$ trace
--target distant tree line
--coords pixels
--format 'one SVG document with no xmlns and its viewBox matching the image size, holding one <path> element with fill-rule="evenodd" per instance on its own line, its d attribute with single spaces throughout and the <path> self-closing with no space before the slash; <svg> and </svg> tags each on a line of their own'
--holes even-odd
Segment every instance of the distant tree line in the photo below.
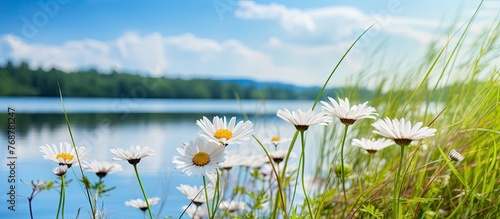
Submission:
<svg viewBox="0 0 500 219">
<path fill-rule="evenodd" d="M 33 71 L 25 61 L 17 65 L 9 61 L 4 66 L 0 67 L 0 80 L 2 84 L 0 88 L 0 96 L 32 96 L 55 97 L 59 96 L 58 89 L 58 82 L 65 97 L 111 97 L 118 98 L 122 97 L 133 98 L 191 98 L 214 99 L 234 99 L 236 93 L 240 99 L 315 99 L 319 91 L 318 87 L 308 88 L 289 86 L 260 86 L 249 84 L 240 84 L 236 82 L 225 82 L 207 79 L 185 79 L 160 77 L 162 78 L 146 77 L 135 74 L 114 72 L 107 74 L 101 73 L 94 69 L 71 72 L 66 72 L 53 68 L 47 71 L 40 68 Z M 328 90 L 330 94 L 336 91 Z"/>
</svg>

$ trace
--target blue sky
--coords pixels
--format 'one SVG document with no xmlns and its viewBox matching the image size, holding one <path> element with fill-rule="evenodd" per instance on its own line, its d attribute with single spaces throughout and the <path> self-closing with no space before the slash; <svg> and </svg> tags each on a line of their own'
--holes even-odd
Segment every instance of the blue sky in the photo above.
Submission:
<svg viewBox="0 0 500 219">
<path fill-rule="evenodd" d="M 426 47 L 433 41 L 443 42 L 447 37 L 450 25 L 455 29 L 470 17 L 480 1 L 369 1 L 305 1 L 293 0 L 271 1 L 248 1 L 226 0 L 196 1 L 192 0 L 162 1 L 102 0 L 44 0 L 34 1 L 0 1 L 0 62 L 25 60 L 34 68 L 41 67 L 47 69 L 54 67 L 69 71 L 94 67 L 106 73 L 113 69 L 151 76 L 225 78 L 247 78 L 262 81 L 277 81 L 302 85 L 318 85 L 322 84 L 348 46 L 366 28 L 372 24 L 377 24 L 347 58 L 333 80 L 332 85 L 341 85 L 362 70 L 372 71 L 369 66 L 389 66 L 395 63 L 410 63 L 424 53 Z M 500 10 L 500 1 L 490 0 L 485 2 L 471 34 L 479 34 L 483 28 L 491 25 Z"/>
</svg>

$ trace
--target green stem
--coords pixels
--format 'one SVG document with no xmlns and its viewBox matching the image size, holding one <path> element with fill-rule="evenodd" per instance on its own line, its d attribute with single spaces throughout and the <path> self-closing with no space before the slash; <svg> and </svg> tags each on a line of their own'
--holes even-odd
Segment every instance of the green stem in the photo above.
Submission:
<svg viewBox="0 0 500 219">
<path fill-rule="evenodd" d="M 286 182 L 286 171 L 288 164 L 289 159 L 297 138 L 298 136 L 299 131 L 297 130 L 296 130 L 289 146 L 289 148 L 286 156 L 284 160 L 284 163 L 280 178 L 279 176 L 277 178 L 278 186 L 282 187 L 279 184 L 280 181 L 284 183 Z M 283 205 L 285 205 L 284 198 L 282 193 L 284 192 L 284 188 L 286 187 L 285 183 L 281 189 L 280 187 L 280 193 Z M 290 206 L 292 206 L 293 206 L 294 194 L 291 203 L 290 201 Z M 273 216 L 277 216 L 276 215 L 273 211 Z M 286 207 L 287 206 L 283 206 L 284 211 Z M 294 209 L 291 207 L 290 210 Z M 274 166 L 273 164 L 273 168 L 274 170 Z M 275 218 L 277 217 L 272 217 Z"/>
<path fill-rule="evenodd" d="M 273 174 L 274 173 L 277 180 L 278 190 L 280 191 L 276 194 L 280 196 L 276 198 L 275 204 L 275 208 L 273 208 L 272 217 L 272 218 L 276 218 L 278 206 L 278 198 L 282 199 L 281 200 L 283 213 L 283 217 L 287 219 L 286 204 L 284 194 L 283 195 L 284 189 L 282 183 L 281 185 L 282 182 L 279 177 L 277 169 L 279 169 L 279 168 L 278 164 L 276 168 L 268 152 L 262 143 L 254 136 L 253 137 L 261 147 L 265 153 L 270 162 L 270 164 L 273 170 L 271 174 Z M 289 156 L 290 156 L 291 149 L 290 149 L 285 160 L 285 167 Z M 291 147 L 293 145 L 297 136 L 297 132 L 292 140 Z M 283 173 L 282 178 L 283 181 L 285 179 L 285 175 Z M 271 180 L 270 182 L 270 188 L 271 186 Z"/>
<path fill-rule="evenodd" d="M 203 188 L 204 193 L 205 195 L 205 199 L 207 207 L 207 210 L 208 218 L 213 218 L 212 211 L 211 213 L 211 208 L 209 204 L 209 200 L 208 195 L 206 179 L 204 175 L 202 177 L 204 187 Z"/>
<path fill-rule="evenodd" d="M 94 204 L 93 213 L 95 216 L 98 210 L 97 207 L 97 203 L 99 195 L 100 187 L 102 183 L 102 177 L 99 177 L 99 180 L 96 186 L 96 190 L 94 200 Z"/>
<path fill-rule="evenodd" d="M 61 182 L 60 197 L 57 211 L 56 218 L 57 219 L 59 218 L 59 215 L 62 209 L 62 213 L 61 214 L 63 219 L 64 219 L 64 211 L 65 193 L 65 187 L 64 176 L 65 175 L 61 176 Z"/>
<path fill-rule="evenodd" d="M 69 133 L 72 143 L 73 148 L 78 162 L 78 166 L 83 180 L 85 177 L 85 175 L 82 168 L 80 156 L 79 156 L 75 141 L 72 132 L 67 112 L 66 111 L 63 99 L 62 92 L 60 87 L 59 82 L 57 82 L 59 93 L 60 98 L 66 123 Z M 85 187 L 86 195 L 86 197 L 90 206 L 91 210 L 91 212 L 94 212 L 90 192 L 88 187 Z M 95 219 L 95 215 L 92 215 L 92 218 Z"/>
<path fill-rule="evenodd" d="M 285 177 L 286 170 L 289 158 L 295 144 L 296 138 L 297 140 L 298 132 L 300 131 L 296 131 L 292 139 L 286 156 L 284 160 L 284 164 L 283 169 L 281 175 L 281 179 L 284 179 Z"/>
<path fill-rule="evenodd" d="M 404 156 L 404 152 L 405 146 L 400 146 L 401 150 L 400 155 L 400 160 L 394 184 L 394 191 L 393 204 L 394 218 L 398 218 L 399 214 L 399 182 L 400 174 Z"/>
<path fill-rule="evenodd" d="M 345 128 L 342 139 L 341 152 L 341 173 L 342 187 L 344 199 L 344 203 L 346 207 L 343 212 L 343 218 L 345 214 L 345 209 L 347 209 L 347 199 L 345 185 L 345 177 L 344 158 L 344 148 L 348 130 L 349 125 L 347 124 L 345 124 Z"/>
<path fill-rule="evenodd" d="M 305 181 L 304 175 L 305 169 L 305 144 L 304 131 L 300 131 L 301 136 L 301 140 L 302 150 L 301 154 L 302 160 L 301 158 L 302 164 L 302 170 L 301 175 L 302 187 L 304 194 L 310 217 L 312 218 L 313 216 L 309 200 L 306 189 L 304 181 Z"/>
<path fill-rule="evenodd" d="M 137 164 L 132 164 L 134 168 L 135 173 L 142 191 L 147 207 L 150 218 L 152 219 L 154 218 L 151 210 L 147 196 L 143 185 L 137 168 Z"/>
</svg>

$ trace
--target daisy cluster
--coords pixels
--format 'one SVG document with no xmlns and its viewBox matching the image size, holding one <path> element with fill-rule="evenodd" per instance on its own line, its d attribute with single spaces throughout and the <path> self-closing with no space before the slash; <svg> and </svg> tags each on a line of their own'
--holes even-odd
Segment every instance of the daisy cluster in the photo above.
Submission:
<svg viewBox="0 0 500 219">
<path fill-rule="evenodd" d="M 298 110 L 294 111 L 284 110 L 278 110 L 277 116 L 294 125 L 300 131 L 306 131 L 310 125 L 327 125 L 333 121 L 333 118 L 338 118 L 342 124 L 348 125 L 352 125 L 357 121 L 363 119 L 377 119 L 378 114 L 374 107 L 368 106 L 368 102 L 352 106 L 348 98 L 342 99 L 338 98 L 338 101 L 328 96 L 328 101 L 320 101 L 322 111 L 317 113 L 310 109 L 307 111 Z M 374 153 L 395 143 L 402 146 L 406 146 L 413 141 L 417 141 L 427 137 L 434 136 L 436 129 L 423 126 L 422 122 L 413 124 L 403 118 L 399 119 L 394 119 L 386 118 L 384 119 L 379 119 L 371 125 L 374 127 L 373 134 L 377 134 L 387 139 L 367 139 L 365 138 L 352 140 L 352 145 L 362 148 L 370 153 Z"/>
<path fill-rule="evenodd" d="M 277 173 L 284 177 L 289 177 L 301 167 L 293 164 L 286 167 L 286 161 L 290 158 L 297 157 L 291 150 L 292 145 L 285 149 L 278 149 L 278 145 L 288 142 L 292 139 L 275 136 L 264 142 L 275 147 L 266 154 L 248 155 L 242 154 L 240 150 L 226 150 L 232 145 L 240 145 L 254 137 L 255 132 L 251 121 L 237 121 L 235 117 L 229 118 L 216 116 L 211 119 L 204 117 L 195 122 L 200 129 L 198 136 L 176 149 L 178 155 L 172 158 L 172 162 L 183 174 L 204 177 L 203 186 L 193 186 L 181 184 L 177 188 L 191 203 L 183 208 L 188 215 L 193 218 L 202 218 L 211 213 L 203 204 L 218 196 L 218 208 L 228 212 L 244 210 L 245 204 L 234 199 L 238 192 L 234 190 L 226 201 L 221 199 L 229 178 L 229 171 L 235 167 L 240 167 L 246 170 L 250 170 L 253 177 L 261 177 L 269 180 L 269 189 L 277 189 L 273 182 L 281 180 Z M 378 112 L 366 102 L 355 105 L 350 103 L 349 98 L 335 100 L 329 96 L 327 101 L 321 101 L 321 112 L 316 112 L 311 109 L 304 111 L 300 110 L 292 111 L 285 109 L 278 109 L 276 116 L 291 124 L 300 132 L 306 132 L 311 125 L 320 125 L 327 126 L 337 119 L 347 127 L 362 119 L 377 119 Z M 350 144 L 364 149 L 369 153 L 373 153 L 395 144 L 403 147 L 424 138 L 434 136 L 436 129 L 423 126 L 423 122 L 412 123 L 404 118 L 398 119 L 385 118 L 376 120 L 372 125 L 374 129 L 372 133 L 385 138 L 353 138 Z M 53 161 L 59 165 L 53 170 L 55 175 L 62 176 L 74 165 L 78 165 L 84 170 L 95 173 L 100 180 L 108 174 L 122 171 L 122 165 L 101 161 L 87 161 L 89 151 L 84 147 L 74 147 L 68 143 L 61 143 L 58 147 L 54 145 L 39 146 L 44 158 Z M 128 149 L 116 148 L 109 151 L 116 156 L 112 159 L 125 161 L 134 166 L 140 184 L 137 166 L 143 158 L 154 155 L 155 151 L 148 147 L 132 146 Z M 147 199 L 143 189 L 145 199 L 136 199 L 127 201 L 126 205 L 145 211 L 160 201 L 157 197 Z M 450 155 L 453 160 L 460 160 L 464 158 L 455 151 Z"/>
</svg>

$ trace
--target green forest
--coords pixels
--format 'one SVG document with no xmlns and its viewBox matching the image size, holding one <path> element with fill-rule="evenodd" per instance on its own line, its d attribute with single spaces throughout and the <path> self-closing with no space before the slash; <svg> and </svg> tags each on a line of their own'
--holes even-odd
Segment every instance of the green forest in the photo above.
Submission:
<svg viewBox="0 0 500 219">
<path fill-rule="evenodd" d="M 40 68 L 33 70 L 27 63 L 23 62 L 18 65 L 8 62 L 0 68 L 0 79 L 3 83 L 0 87 L 0 96 L 30 96 L 53 97 L 59 96 L 58 83 L 60 84 L 63 95 L 67 97 L 102 97 L 119 98 L 123 97 L 130 98 L 190 98 L 213 99 L 232 99 L 236 98 L 247 99 L 315 99 L 320 87 L 298 87 L 291 85 L 275 85 L 271 83 L 240 83 L 236 80 L 232 81 L 222 81 L 207 79 L 187 79 L 160 77 L 162 78 L 146 77 L 135 74 L 114 71 L 106 74 L 93 69 L 70 72 L 66 72 L 53 68 L 47 71 Z M 337 89 L 329 89 L 327 93 L 335 93 Z"/>
</svg>

